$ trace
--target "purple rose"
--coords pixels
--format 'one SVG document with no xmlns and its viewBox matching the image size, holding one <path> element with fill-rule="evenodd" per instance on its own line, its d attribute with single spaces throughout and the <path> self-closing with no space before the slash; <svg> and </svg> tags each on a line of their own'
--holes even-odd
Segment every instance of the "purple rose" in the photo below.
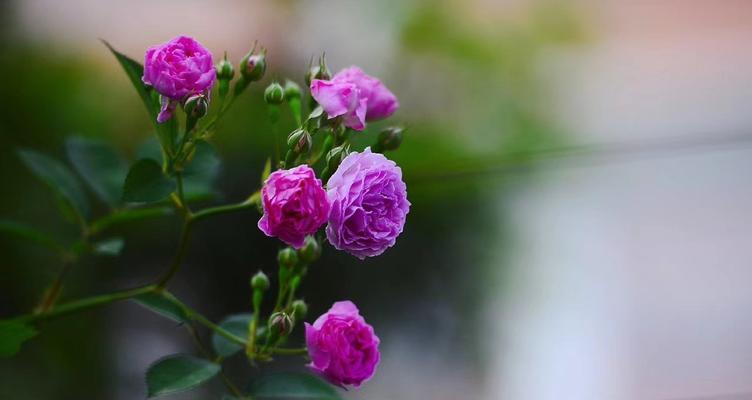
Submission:
<svg viewBox="0 0 752 400">
<path fill-rule="evenodd" d="M 401 169 L 380 153 L 372 153 L 368 147 L 363 153 L 352 152 L 342 162 L 327 183 L 327 195 L 331 204 L 331 210 L 326 231 L 329 242 L 336 248 L 347 252 L 361 259 L 379 255 L 394 244 L 398 235 L 402 232 L 410 204 L 407 198 L 406 186 L 402 179 Z"/>
<path fill-rule="evenodd" d="M 187 96 L 199 94 L 208 95 L 216 81 L 216 71 L 214 67 L 211 53 L 193 38 L 186 36 L 179 36 L 166 43 L 149 48 L 145 55 L 143 82 L 151 86 L 162 95 L 162 108 L 158 118 L 159 124 L 170 119 L 177 103 L 183 101 Z"/>
<path fill-rule="evenodd" d="M 276 237 L 297 249 L 303 246 L 305 237 L 316 232 L 320 226 L 326 222 L 331 208 L 320 180 L 316 178 L 314 171 L 308 165 L 301 165 L 292 169 L 274 171 L 267 179 L 262 190 L 262 201 L 264 213 L 258 224 L 259 229 L 269 237 Z"/>
<path fill-rule="evenodd" d="M 396 96 L 377 79 L 364 73 L 360 68 L 353 66 L 339 72 L 330 80 L 313 80 L 311 84 L 311 92 L 313 97 L 322 107 L 330 119 L 342 116 L 344 125 L 355 130 L 362 131 L 365 127 L 365 122 L 386 118 L 393 114 L 399 106 Z"/>
<path fill-rule="evenodd" d="M 380 354 L 378 348 L 380 342 L 373 329 L 359 314 L 357 307 L 351 301 L 341 301 L 335 303 L 328 312 L 319 317 L 312 325 L 305 323 L 306 346 L 312 362 L 307 366 L 334 384 L 340 386 L 351 385 L 358 387 L 373 376 L 380 359 Z"/>
</svg>

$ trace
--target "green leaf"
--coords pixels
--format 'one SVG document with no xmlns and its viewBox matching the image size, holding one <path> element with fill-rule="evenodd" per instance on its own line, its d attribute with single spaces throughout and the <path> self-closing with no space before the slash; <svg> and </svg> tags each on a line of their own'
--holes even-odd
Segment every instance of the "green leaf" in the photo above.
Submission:
<svg viewBox="0 0 752 400">
<path fill-rule="evenodd" d="M 103 231 L 111 226 L 133 221 L 145 219 L 155 218 L 173 215 L 174 211 L 174 208 L 170 206 L 158 206 L 156 207 L 142 208 L 124 209 L 116 211 L 92 222 L 90 226 L 90 233 L 95 234 Z"/>
<path fill-rule="evenodd" d="M 150 118 L 156 129 L 158 137 L 163 149 L 169 154 L 172 154 L 174 150 L 175 140 L 177 136 L 177 118 L 173 118 L 161 124 L 157 123 L 157 118 L 160 108 L 160 104 L 159 95 L 150 87 L 145 85 L 142 80 L 143 72 L 143 65 L 138 62 L 114 49 L 108 42 L 103 40 L 103 42 L 113 54 L 118 61 L 141 98 L 149 114 Z"/>
<path fill-rule="evenodd" d="M 302 373 L 281 373 L 279 374 L 273 374 L 262 377 L 258 380 L 252 382 L 249 387 L 249 392 L 255 400 L 337 400 L 342 400 L 334 387 L 317 377 L 310 374 Z"/>
<path fill-rule="evenodd" d="M 183 308 L 163 295 L 156 293 L 148 293 L 135 297 L 134 301 L 152 311 L 179 323 L 188 323 L 190 318 Z"/>
<path fill-rule="evenodd" d="M 119 255 L 121 251 L 124 246 L 124 240 L 118 237 L 116 238 L 112 238 L 97 242 L 93 244 L 95 254 L 107 256 L 115 256 Z"/>
<path fill-rule="evenodd" d="M 220 322 L 219 326 L 238 337 L 247 340 L 248 335 L 249 324 L 253 314 L 247 313 L 242 314 L 237 314 L 228 316 Z M 214 332 L 212 336 L 212 345 L 217 355 L 223 357 L 229 357 L 242 349 L 242 346 L 230 341 L 222 336 Z"/>
<path fill-rule="evenodd" d="M 155 160 L 149 159 L 141 159 L 132 166 L 128 173 L 123 190 L 123 200 L 127 202 L 153 202 L 166 199 L 175 189 L 176 183 L 164 174 L 161 167 Z"/>
<path fill-rule="evenodd" d="M 212 145 L 205 141 L 196 141 L 195 148 L 192 157 L 187 164 L 183 173 L 184 183 L 184 192 L 187 198 L 214 196 L 213 184 L 220 170 L 221 163 L 216 151 Z"/>
<path fill-rule="evenodd" d="M 27 225 L 13 221 L 5 220 L 0 220 L 0 233 L 4 233 L 17 238 L 26 240 L 43 245 L 61 253 L 65 251 L 64 246 L 50 236 Z"/>
<path fill-rule="evenodd" d="M 39 178 L 54 190 L 60 199 L 61 198 L 69 208 L 75 212 L 79 220 L 84 221 L 89 214 L 89 205 L 83 189 L 75 175 L 63 164 L 56 160 L 40 153 L 26 149 L 22 149 L 17 152 L 21 159 L 28 168 Z"/>
<path fill-rule="evenodd" d="M 172 355 L 159 360 L 150 366 L 147 372 L 146 377 L 149 398 L 187 390 L 194 388 L 204 383 L 219 373 L 222 368 L 218 365 L 207 360 L 185 355 Z"/>
<path fill-rule="evenodd" d="M 266 161 L 261 177 L 261 185 L 263 186 L 270 175 L 271 173 L 271 159 L 269 156 Z"/>
<path fill-rule="evenodd" d="M 12 356 L 18 352 L 23 343 L 36 335 L 37 331 L 32 327 L 23 323 L 14 321 L 0 321 L 0 357 L 4 358 Z"/>
<path fill-rule="evenodd" d="M 77 137 L 71 137 L 66 142 L 66 146 L 68 157 L 77 171 L 100 199 L 113 208 L 120 204 L 122 197 L 123 182 L 126 177 L 128 171 L 126 162 L 122 156 L 110 146 L 102 141 Z"/>
</svg>

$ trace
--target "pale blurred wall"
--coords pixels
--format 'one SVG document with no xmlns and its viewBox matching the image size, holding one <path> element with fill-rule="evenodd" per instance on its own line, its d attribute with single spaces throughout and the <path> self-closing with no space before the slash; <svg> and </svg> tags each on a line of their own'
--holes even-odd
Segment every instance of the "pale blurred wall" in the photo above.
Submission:
<svg viewBox="0 0 752 400">
<path fill-rule="evenodd" d="M 499 210 L 501 216 L 513 216 L 512 254 L 499 254 L 499 259 L 514 265 L 488 312 L 504 317 L 493 321 L 487 341 L 495 344 L 497 357 L 487 376 L 486 399 L 752 399 L 752 172 L 752 142 L 688 150 L 664 150 L 645 155 L 545 164 L 538 180 L 511 195 L 512 206 Z M 556 88 L 558 120 L 582 143 L 625 143 L 687 137 L 723 140 L 730 135 L 752 135 L 752 23 L 752 1 L 614 1 L 589 3 L 599 34 L 598 42 L 580 52 L 559 52 L 540 63 L 542 72 Z"/>
</svg>

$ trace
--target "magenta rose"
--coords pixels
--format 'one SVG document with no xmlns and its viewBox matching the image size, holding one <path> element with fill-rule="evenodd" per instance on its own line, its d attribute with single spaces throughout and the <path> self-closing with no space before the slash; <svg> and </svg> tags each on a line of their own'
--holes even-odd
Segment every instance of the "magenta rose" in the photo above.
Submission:
<svg viewBox="0 0 752 400">
<path fill-rule="evenodd" d="M 355 130 L 362 131 L 365 127 L 365 122 L 386 118 L 393 114 L 399 106 L 397 98 L 380 80 L 364 73 L 360 68 L 353 66 L 339 72 L 330 80 L 313 80 L 311 84 L 311 92 L 313 97 L 322 107 L 330 119 L 342 116 L 344 125 Z"/>
<path fill-rule="evenodd" d="M 320 316 L 313 325 L 306 323 L 305 328 L 306 343 L 311 363 L 307 366 L 334 384 L 343 387 L 347 385 L 358 387 L 373 376 L 380 359 L 380 354 L 378 348 L 380 342 L 373 329 L 364 319 L 355 305 L 349 301 L 341 301 L 335 303 L 328 312 Z"/>
<path fill-rule="evenodd" d="M 211 53 L 197 41 L 187 36 L 179 36 L 166 43 L 154 46 L 148 49 L 145 55 L 143 82 L 151 86 L 162 95 L 162 108 L 157 120 L 160 124 L 170 119 L 177 103 L 183 101 L 190 95 L 203 94 L 208 96 L 216 80 L 216 71 L 214 67 Z"/>
<path fill-rule="evenodd" d="M 372 153 L 368 147 L 363 153 L 353 152 L 344 159 L 327 183 L 327 195 L 331 204 L 331 210 L 326 231 L 327 237 L 332 246 L 362 259 L 379 255 L 395 244 L 396 239 L 403 230 L 406 217 L 409 211 L 410 203 L 407 198 L 406 186 L 402 179 L 401 169 L 393 162 L 380 153 Z"/>
<path fill-rule="evenodd" d="M 301 165 L 292 169 L 274 171 L 267 179 L 262 190 L 262 202 L 264 213 L 258 224 L 259 229 L 269 237 L 276 237 L 297 249 L 303 246 L 305 237 L 316 232 L 327 220 L 331 208 L 320 180 L 316 178 L 314 171 L 308 165 Z"/>
</svg>

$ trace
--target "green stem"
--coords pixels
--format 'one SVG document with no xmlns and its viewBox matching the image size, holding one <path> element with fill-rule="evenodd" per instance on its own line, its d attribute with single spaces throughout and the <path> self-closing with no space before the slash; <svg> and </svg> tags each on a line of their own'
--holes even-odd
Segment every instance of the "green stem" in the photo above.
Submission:
<svg viewBox="0 0 752 400">
<path fill-rule="evenodd" d="M 53 307 L 59 296 L 63 286 L 63 281 L 65 277 L 74 264 L 73 259 L 65 259 L 61 269 L 50 286 L 46 291 L 42 299 L 36 309 L 36 313 L 43 313 L 49 310 Z"/>
<path fill-rule="evenodd" d="M 220 327 L 196 311 L 186 305 L 169 293 L 165 292 L 164 296 L 171 301 L 183 309 L 191 319 L 201 324 L 230 341 L 242 346 L 246 346 L 246 340 L 243 339 Z"/>
<path fill-rule="evenodd" d="M 304 355 L 308 354 L 308 352 L 307 348 L 273 348 L 270 350 L 272 354 L 287 355 Z"/>
<path fill-rule="evenodd" d="M 166 270 L 162 277 L 158 279 L 157 288 L 164 288 L 180 267 L 187 251 L 189 242 L 190 234 L 192 226 L 192 220 L 189 216 L 185 221 L 182 229 L 177 251 L 168 270 Z"/>
<path fill-rule="evenodd" d="M 240 203 L 219 206 L 215 207 L 207 208 L 192 214 L 191 221 L 197 221 L 212 216 L 228 213 L 244 210 L 256 206 L 260 200 L 260 191 L 257 191 L 246 199 L 246 200 Z"/>
<path fill-rule="evenodd" d="M 102 295 L 94 296 L 62 304 L 55 307 L 45 312 L 34 314 L 26 314 L 13 319 L 22 322 L 30 322 L 49 319 L 89 309 L 138 296 L 144 294 L 154 292 L 156 288 L 155 284 L 127 290 L 114 292 Z"/>
</svg>

